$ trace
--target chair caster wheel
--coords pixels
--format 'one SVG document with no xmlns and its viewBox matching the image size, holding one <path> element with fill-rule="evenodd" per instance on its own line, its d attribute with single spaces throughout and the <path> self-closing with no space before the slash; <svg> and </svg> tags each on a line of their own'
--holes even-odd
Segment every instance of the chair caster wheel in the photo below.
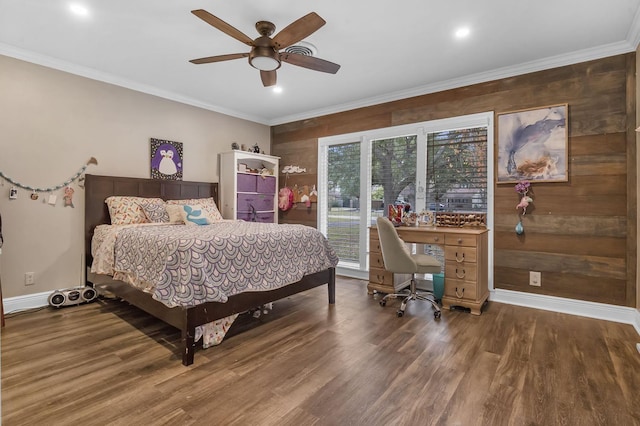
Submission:
<svg viewBox="0 0 640 426">
<path fill-rule="evenodd" d="M 380 300 L 379 303 L 381 307 L 385 307 L 386 305 L 386 300 Z"/>
<path fill-rule="evenodd" d="M 404 314 L 404 312 L 399 310 L 398 312 L 397 310 L 397 317 L 402 317 Z"/>
<path fill-rule="evenodd" d="M 440 319 L 441 317 L 441 311 L 435 311 L 434 314 L 434 318 L 436 319 Z"/>
</svg>

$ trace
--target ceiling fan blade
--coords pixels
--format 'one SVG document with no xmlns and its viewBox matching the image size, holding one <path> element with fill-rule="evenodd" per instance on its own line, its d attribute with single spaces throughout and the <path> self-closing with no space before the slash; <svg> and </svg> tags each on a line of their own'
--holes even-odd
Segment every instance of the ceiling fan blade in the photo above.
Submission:
<svg viewBox="0 0 640 426">
<path fill-rule="evenodd" d="M 291 53 L 281 53 L 279 58 L 283 61 L 294 65 L 318 71 L 334 74 L 340 69 L 340 65 L 315 57 Z"/>
<path fill-rule="evenodd" d="M 274 70 L 272 71 L 260 71 L 261 78 L 263 83 L 264 87 L 267 87 L 276 85 L 277 78 L 276 71 Z"/>
<path fill-rule="evenodd" d="M 243 58 L 249 56 L 249 53 L 237 53 L 235 54 L 230 54 L 213 56 L 196 59 L 188 61 L 194 64 L 202 64 L 225 61 Z"/>
<path fill-rule="evenodd" d="M 253 46 L 253 40 L 246 35 L 229 24 L 220 19 L 206 11 L 202 9 L 192 10 L 191 13 L 195 15 L 204 21 L 208 23 L 219 30 L 232 37 L 249 46 Z"/>
<path fill-rule="evenodd" d="M 312 12 L 294 21 L 278 33 L 272 40 L 272 45 L 278 50 L 296 43 L 302 40 L 322 27 L 327 22 L 314 12 Z"/>
</svg>

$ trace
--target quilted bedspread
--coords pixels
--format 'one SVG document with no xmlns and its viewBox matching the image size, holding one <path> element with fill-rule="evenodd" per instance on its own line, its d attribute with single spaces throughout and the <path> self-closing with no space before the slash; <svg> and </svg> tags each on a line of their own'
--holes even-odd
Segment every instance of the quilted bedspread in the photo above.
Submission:
<svg viewBox="0 0 640 426">
<path fill-rule="evenodd" d="M 211 301 L 226 302 L 229 296 L 243 292 L 272 290 L 300 280 L 303 276 L 336 266 L 338 258 L 326 239 L 317 229 L 301 225 L 276 224 L 235 221 L 223 221 L 204 226 L 166 225 L 142 226 L 124 226 L 102 225 L 96 229 L 92 248 L 94 255 L 94 273 L 109 273 L 111 263 L 115 277 L 123 278 L 152 293 L 154 298 L 169 306 L 190 306 Z"/>
</svg>

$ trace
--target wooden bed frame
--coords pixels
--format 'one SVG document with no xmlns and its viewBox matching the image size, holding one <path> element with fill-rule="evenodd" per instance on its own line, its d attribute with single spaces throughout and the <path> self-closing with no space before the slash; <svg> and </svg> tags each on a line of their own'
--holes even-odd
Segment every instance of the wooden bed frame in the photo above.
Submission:
<svg viewBox="0 0 640 426">
<path fill-rule="evenodd" d="M 182 363 L 186 366 L 193 363 L 196 346 L 194 339 L 196 327 L 200 325 L 238 313 L 326 284 L 328 285 L 328 297 L 330 305 L 335 303 L 335 267 L 305 276 L 298 282 L 270 291 L 241 293 L 230 297 L 226 303 L 211 302 L 191 307 L 177 307 L 171 308 L 153 299 L 151 295 L 123 282 L 110 279 L 105 280 L 103 276 L 89 273 L 93 259 L 91 253 L 91 241 L 96 225 L 111 223 L 105 198 L 114 195 L 149 197 L 157 197 L 165 199 L 184 199 L 213 197 L 218 204 L 218 183 L 154 180 L 137 178 L 102 176 L 86 174 L 85 179 L 85 247 L 87 270 L 87 282 L 91 285 L 100 281 L 105 281 L 96 287 L 105 290 L 169 324 L 181 330 L 182 336 Z"/>
</svg>

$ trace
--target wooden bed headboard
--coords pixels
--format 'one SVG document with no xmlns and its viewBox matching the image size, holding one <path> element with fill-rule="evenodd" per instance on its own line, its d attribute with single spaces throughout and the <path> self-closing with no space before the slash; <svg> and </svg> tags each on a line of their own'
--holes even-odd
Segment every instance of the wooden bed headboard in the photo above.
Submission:
<svg viewBox="0 0 640 426">
<path fill-rule="evenodd" d="M 85 250 L 87 266 L 91 264 L 92 260 L 91 251 L 91 241 L 94 229 L 97 225 L 110 223 L 110 218 L 105 199 L 110 196 L 114 195 L 148 197 L 158 197 L 165 200 L 174 199 L 208 198 L 212 196 L 219 206 L 218 191 L 218 183 L 181 181 L 171 180 L 157 180 L 138 178 L 105 176 L 85 174 Z"/>
</svg>

